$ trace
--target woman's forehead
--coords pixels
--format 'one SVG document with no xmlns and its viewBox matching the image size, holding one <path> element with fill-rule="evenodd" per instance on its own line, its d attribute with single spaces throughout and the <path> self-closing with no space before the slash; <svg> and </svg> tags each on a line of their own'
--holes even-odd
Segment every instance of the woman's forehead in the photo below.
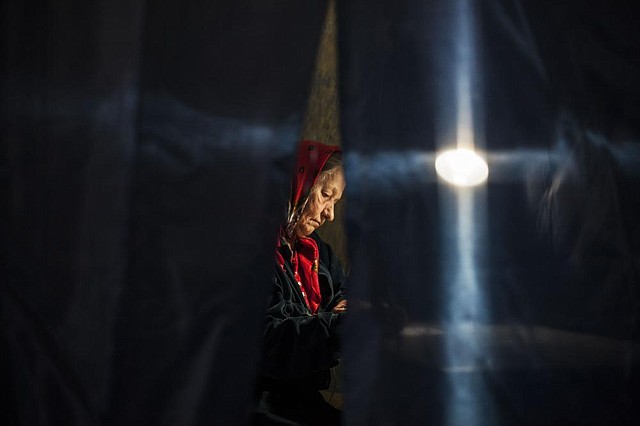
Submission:
<svg viewBox="0 0 640 426">
<path fill-rule="evenodd" d="M 338 172 L 333 174 L 330 178 L 323 182 L 322 187 L 323 189 L 338 190 L 341 192 L 344 190 L 346 184 L 343 171 Z"/>
</svg>

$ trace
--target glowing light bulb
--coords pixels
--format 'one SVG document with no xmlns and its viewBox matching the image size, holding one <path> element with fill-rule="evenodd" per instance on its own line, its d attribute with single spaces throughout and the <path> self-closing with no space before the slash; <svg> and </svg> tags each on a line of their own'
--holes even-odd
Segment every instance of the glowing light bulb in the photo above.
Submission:
<svg viewBox="0 0 640 426">
<path fill-rule="evenodd" d="M 446 151 L 438 155 L 435 162 L 435 167 L 438 174 L 442 178 L 453 185 L 467 187 L 477 185 L 487 180 L 488 174 L 488 166 L 485 160 L 473 151 L 466 149 L 455 149 Z"/>
</svg>

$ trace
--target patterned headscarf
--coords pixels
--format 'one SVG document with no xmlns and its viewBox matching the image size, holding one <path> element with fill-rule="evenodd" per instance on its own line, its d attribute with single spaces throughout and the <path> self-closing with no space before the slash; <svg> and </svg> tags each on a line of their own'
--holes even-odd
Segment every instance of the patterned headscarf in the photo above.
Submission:
<svg viewBox="0 0 640 426">
<path fill-rule="evenodd" d="M 287 218 L 287 222 L 283 228 L 283 236 L 292 243 L 290 263 L 294 273 L 294 277 L 299 284 L 306 303 L 312 313 L 317 313 L 321 300 L 318 272 L 319 253 L 317 244 L 312 238 L 304 237 L 295 237 L 295 227 L 306 204 L 311 190 L 327 161 L 332 154 L 341 152 L 340 148 L 336 146 L 326 145 L 318 142 L 305 140 L 301 142 L 298 153 L 295 172 L 292 182 L 291 194 Z M 285 260 L 280 252 L 276 250 L 276 260 L 280 267 L 285 270 Z"/>
<path fill-rule="evenodd" d="M 327 161 L 332 154 L 342 152 L 341 148 L 337 146 L 323 144 L 315 141 L 304 140 L 300 143 L 297 158 L 295 174 L 292 180 L 291 194 L 289 204 L 287 219 L 286 233 L 290 237 L 299 217 L 302 212 L 307 201 L 310 191 Z"/>
</svg>

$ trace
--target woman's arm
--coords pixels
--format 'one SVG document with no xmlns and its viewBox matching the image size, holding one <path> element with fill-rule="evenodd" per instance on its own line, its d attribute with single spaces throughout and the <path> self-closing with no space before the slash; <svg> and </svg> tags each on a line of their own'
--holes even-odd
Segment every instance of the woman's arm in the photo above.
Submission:
<svg viewBox="0 0 640 426">
<path fill-rule="evenodd" d="M 268 377 L 284 380 L 300 378 L 328 369 L 336 364 L 337 356 L 339 327 L 341 314 L 329 312 L 320 312 L 316 315 L 309 314 L 308 308 L 283 270 L 277 270 L 274 279 L 274 290 L 268 306 L 264 339 L 263 374 Z"/>
</svg>

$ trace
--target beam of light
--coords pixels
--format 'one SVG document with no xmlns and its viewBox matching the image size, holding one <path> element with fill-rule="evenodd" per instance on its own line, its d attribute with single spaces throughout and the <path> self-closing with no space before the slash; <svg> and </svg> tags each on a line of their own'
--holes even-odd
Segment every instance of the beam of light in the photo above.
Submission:
<svg viewBox="0 0 640 426">
<path fill-rule="evenodd" d="M 476 77 L 476 59 L 474 44 L 473 9 L 468 0 L 456 0 L 453 20 L 455 29 L 453 34 L 454 56 L 453 83 L 455 120 L 453 132 L 446 132 L 455 135 L 455 143 L 458 149 L 450 149 L 438 155 L 435 165 L 438 175 L 451 184 L 464 187 L 477 185 L 486 181 L 489 169 L 486 161 L 475 152 L 477 130 L 480 126 L 474 121 L 474 110 L 473 95 L 477 90 Z"/>
<path fill-rule="evenodd" d="M 482 248 L 488 244 L 486 196 L 486 187 L 479 188 L 448 188 L 442 193 L 441 204 L 443 211 L 443 244 L 445 260 L 443 273 L 445 301 L 443 354 L 448 386 L 447 399 L 447 425 L 472 425 L 487 424 L 486 415 L 491 412 L 490 393 L 478 372 L 490 363 L 489 344 L 481 340 L 475 331 L 478 325 L 489 321 L 489 311 L 484 288 L 482 268 L 485 263 L 485 250 Z"/>
<path fill-rule="evenodd" d="M 455 68 L 454 72 L 455 80 L 456 108 L 456 144 L 459 149 L 473 150 L 475 145 L 474 121 L 472 97 L 474 86 L 472 78 L 474 74 L 475 60 L 473 45 L 472 17 L 468 0 L 459 0 L 455 2 L 456 8 L 456 24 L 457 33 L 454 37 L 455 55 Z"/>
<path fill-rule="evenodd" d="M 418 189 L 442 181 L 438 176 L 435 164 L 437 156 L 433 151 L 408 150 L 384 151 L 371 154 L 351 150 L 344 156 L 350 191 L 355 196 L 366 192 L 368 188 L 375 188 L 376 193 L 401 197 L 414 192 Z M 524 183 L 529 186 L 533 184 L 542 185 L 548 182 L 548 176 L 554 173 L 570 159 L 568 152 L 562 148 L 558 147 L 551 150 L 539 149 L 520 149 L 501 151 L 491 151 L 486 153 L 486 162 L 491 172 L 488 179 L 496 183 Z M 631 147 L 617 152 L 612 150 L 619 148 L 610 148 L 625 173 L 630 176 L 640 176 L 640 148 Z"/>
<path fill-rule="evenodd" d="M 464 149 L 460 149 L 446 151 L 438 155 L 435 162 L 435 167 L 438 175 L 448 182 L 455 185 L 464 187 L 477 185 L 486 181 L 488 176 L 488 166 L 485 160 L 472 150 Z"/>
<path fill-rule="evenodd" d="M 494 416 L 491 394 L 477 368 L 490 360 L 487 342 L 483 342 L 474 331 L 477 325 L 488 321 L 488 309 L 481 269 L 484 263 L 485 251 L 480 248 L 488 245 L 486 209 L 486 186 L 476 186 L 486 181 L 489 173 L 487 162 L 475 153 L 475 148 L 481 140 L 482 124 L 474 119 L 483 116 L 473 108 L 477 106 L 478 72 L 475 41 L 473 1 L 469 0 L 456 0 L 447 4 L 451 24 L 444 28 L 454 47 L 450 72 L 441 74 L 445 77 L 443 86 L 449 88 L 455 96 L 448 96 L 445 90 L 441 95 L 440 148 L 450 146 L 455 138 L 454 149 L 443 152 L 436 158 L 435 165 L 436 173 L 446 181 L 455 185 L 455 189 L 443 187 L 441 192 L 442 224 L 444 259 L 442 273 L 445 298 L 443 355 L 445 360 L 448 389 L 446 401 L 446 424 L 472 426 L 492 423 L 490 418 Z M 454 116 L 447 116 L 446 112 L 454 112 Z"/>
</svg>

